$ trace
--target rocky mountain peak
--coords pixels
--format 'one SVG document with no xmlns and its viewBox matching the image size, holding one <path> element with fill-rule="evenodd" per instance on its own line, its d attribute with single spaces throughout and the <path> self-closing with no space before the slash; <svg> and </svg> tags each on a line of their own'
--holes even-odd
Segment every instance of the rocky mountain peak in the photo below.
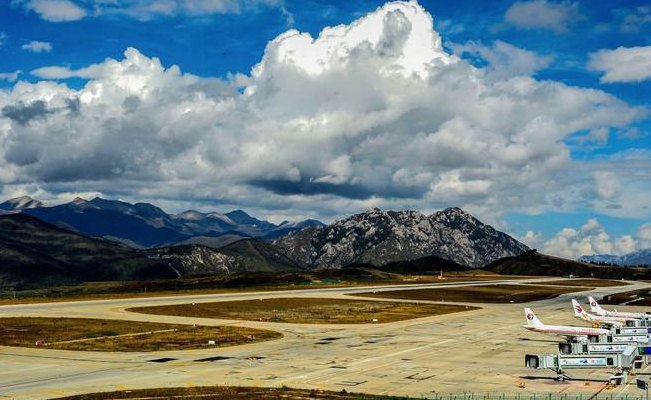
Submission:
<svg viewBox="0 0 651 400">
<path fill-rule="evenodd" d="M 458 207 L 451 207 L 435 213 L 431 215 L 432 218 L 439 221 L 447 221 L 461 223 L 483 224 L 477 219 L 472 215 L 464 210 Z"/>
<path fill-rule="evenodd" d="M 277 240 L 276 244 L 297 257 L 300 264 L 306 267 L 325 268 L 337 268 L 355 262 L 368 263 L 378 265 L 396 261 L 435 256 L 454 261 L 462 265 L 473 267 L 480 267 L 502 257 L 518 255 L 528 250 L 526 246 L 511 237 L 484 224 L 468 213 L 456 207 L 446 209 L 428 216 L 418 211 L 411 210 L 401 211 L 383 211 L 374 209 L 342 219 L 322 228 L 302 231 Z"/>
<path fill-rule="evenodd" d="M 0 204 L 0 210 L 11 211 L 18 211 L 31 208 L 42 207 L 44 203 L 29 196 L 21 196 L 6 201 Z"/>
</svg>

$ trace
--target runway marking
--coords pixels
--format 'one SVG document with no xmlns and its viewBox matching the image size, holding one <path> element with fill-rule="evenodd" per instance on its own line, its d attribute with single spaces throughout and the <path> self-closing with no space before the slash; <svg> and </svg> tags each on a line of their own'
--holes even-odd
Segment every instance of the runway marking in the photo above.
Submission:
<svg viewBox="0 0 651 400">
<path fill-rule="evenodd" d="M 376 362 L 383 359 L 394 357 L 419 350 L 438 346 L 456 341 L 456 339 L 449 339 L 430 344 L 407 349 L 379 356 L 348 363 L 340 364 L 342 368 L 337 369 L 347 369 L 366 363 Z M 303 380 L 307 378 L 324 374 L 331 373 L 337 370 L 330 367 L 315 371 L 305 374 L 279 380 L 276 383 L 286 382 L 292 380 Z M 377 369 L 379 366 L 370 369 Z"/>
<path fill-rule="evenodd" d="M 91 375 L 104 372 L 116 370 L 123 370 L 123 367 L 117 367 L 113 368 L 109 368 L 71 374 L 46 378 L 37 379 L 33 380 L 28 380 L 6 384 L 3 383 L 3 385 L 0 389 L 5 389 L 9 388 L 35 384 L 35 383 L 48 382 L 60 380 L 66 380 L 72 377 L 79 377 L 87 375 Z"/>
<path fill-rule="evenodd" d="M 100 363 L 107 363 L 114 364 L 117 362 L 114 360 L 101 360 L 81 358 L 70 357 L 54 356 L 50 356 L 30 354 L 10 353 L 2 352 L 4 353 L 0 353 L 0 356 L 8 356 L 30 358 L 36 358 L 51 359 L 64 360 L 85 362 Z M 119 361 L 120 364 L 139 364 L 146 363 L 147 359 L 143 361 Z"/>
</svg>

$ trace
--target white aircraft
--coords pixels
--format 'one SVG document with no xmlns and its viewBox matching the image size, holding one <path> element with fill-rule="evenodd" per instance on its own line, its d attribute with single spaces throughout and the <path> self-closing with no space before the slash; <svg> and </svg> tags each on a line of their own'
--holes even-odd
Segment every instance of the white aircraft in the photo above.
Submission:
<svg viewBox="0 0 651 400">
<path fill-rule="evenodd" d="M 626 326 L 626 321 L 635 319 L 629 318 L 608 316 L 596 315 L 587 313 L 581 305 L 574 299 L 572 299 L 572 303 L 574 311 L 574 316 L 585 321 L 592 323 L 597 323 L 611 326 L 620 327 Z"/>
<path fill-rule="evenodd" d="M 522 325 L 526 329 L 536 332 L 552 334 L 563 336 L 568 338 L 585 337 L 592 335 L 605 335 L 610 333 L 610 330 L 599 328 L 591 328 L 568 326 L 545 325 L 536 316 L 530 308 L 524 308 L 527 325 Z"/>
<path fill-rule="evenodd" d="M 604 309 L 595 301 L 593 297 L 589 296 L 588 298 L 592 312 L 598 315 L 611 317 L 615 317 L 637 319 L 645 319 L 649 317 L 647 314 L 643 313 L 628 312 L 608 311 Z"/>
</svg>

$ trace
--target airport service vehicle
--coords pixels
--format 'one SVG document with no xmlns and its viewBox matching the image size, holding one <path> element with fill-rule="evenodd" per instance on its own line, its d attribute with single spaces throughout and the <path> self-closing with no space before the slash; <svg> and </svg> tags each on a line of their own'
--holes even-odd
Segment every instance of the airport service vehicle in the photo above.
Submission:
<svg viewBox="0 0 651 400">
<path fill-rule="evenodd" d="M 574 311 L 574 316 L 585 321 L 592 323 L 596 323 L 611 326 L 617 327 L 621 327 L 626 326 L 626 321 L 635 321 L 635 318 L 631 318 L 619 317 L 596 315 L 587 313 L 577 300 L 571 299 Z"/>
<path fill-rule="evenodd" d="M 598 315 L 612 317 L 620 317 L 638 319 L 645 319 L 651 317 L 651 316 L 644 313 L 627 312 L 609 311 L 604 309 L 595 301 L 593 297 L 589 296 L 588 298 L 592 312 Z"/>
<path fill-rule="evenodd" d="M 524 328 L 534 332 L 537 332 L 551 334 L 562 336 L 568 339 L 585 338 L 592 336 L 606 335 L 610 333 L 610 330 L 599 328 L 590 328 L 570 326 L 547 325 L 541 322 L 530 308 L 524 308 L 527 324 L 523 326 Z"/>
</svg>

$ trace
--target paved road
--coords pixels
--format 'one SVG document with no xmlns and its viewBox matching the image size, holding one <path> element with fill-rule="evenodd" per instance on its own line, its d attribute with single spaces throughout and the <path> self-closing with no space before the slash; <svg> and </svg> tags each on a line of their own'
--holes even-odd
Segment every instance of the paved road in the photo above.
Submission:
<svg viewBox="0 0 651 400">
<path fill-rule="evenodd" d="M 481 305 L 481 310 L 389 323 L 349 325 L 287 324 L 161 316 L 125 312 L 127 307 L 279 297 L 346 298 L 348 294 L 375 291 L 395 290 L 396 286 L 351 288 L 333 288 L 284 291 L 47 303 L 4 306 L 0 307 L 0 317 L 19 316 L 58 316 L 96 318 L 114 318 L 143 321 L 213 325 L 231 325 L 273 329 L 284 333 L 283 339 L 228 348 L 152 353 L 103 353 L 0 347 L 0 398 L 43 399 L 79 393 L 153 387 L 199 385 L 287 386 L 398 395 L 425 396 L 435 393 L 466 392 L 502 392 L 513 393 L 546 392 L 596 392 L 604 386 L 596 381 L 588 384 L 583 380 L 560 384 L 548 379 L 523 379 L 527 376 L 550 377 L 551 373 L 523 368 L 524 353 L 555 353 L 557 344 L 553 337 L 529 332 L 519 327 L 525 322 L 521 304 Z M 572 316 L 569 298 L 584 298 L 588 292 L 562 295 L 554 299 L 529 303 L 545 323 L 580 325 Z M 506 280 L 414 285 L 400 285 L 412 289 L 502 283 L 519 284 L 533 281 Z M 623 287 L 600 288 L 589 292 L 597 296 L 651 286 L 645 282 Z M 605 379 L 609 374 L 603 371 L 589 371 L 570 375 L 595 380 Z M 615 389 L 617 393 L 637 394 L 634 388 L 628 386 Z M 163 357 L 174 359 L 164 363 L 152 362 Z M 198 361 L 211 357 L 220 357 L 213 361 Z M 640 307 L 621 307 L 634 310 Z M 518 387 L 524 381 L 525 388 Z"/>
</svg>

